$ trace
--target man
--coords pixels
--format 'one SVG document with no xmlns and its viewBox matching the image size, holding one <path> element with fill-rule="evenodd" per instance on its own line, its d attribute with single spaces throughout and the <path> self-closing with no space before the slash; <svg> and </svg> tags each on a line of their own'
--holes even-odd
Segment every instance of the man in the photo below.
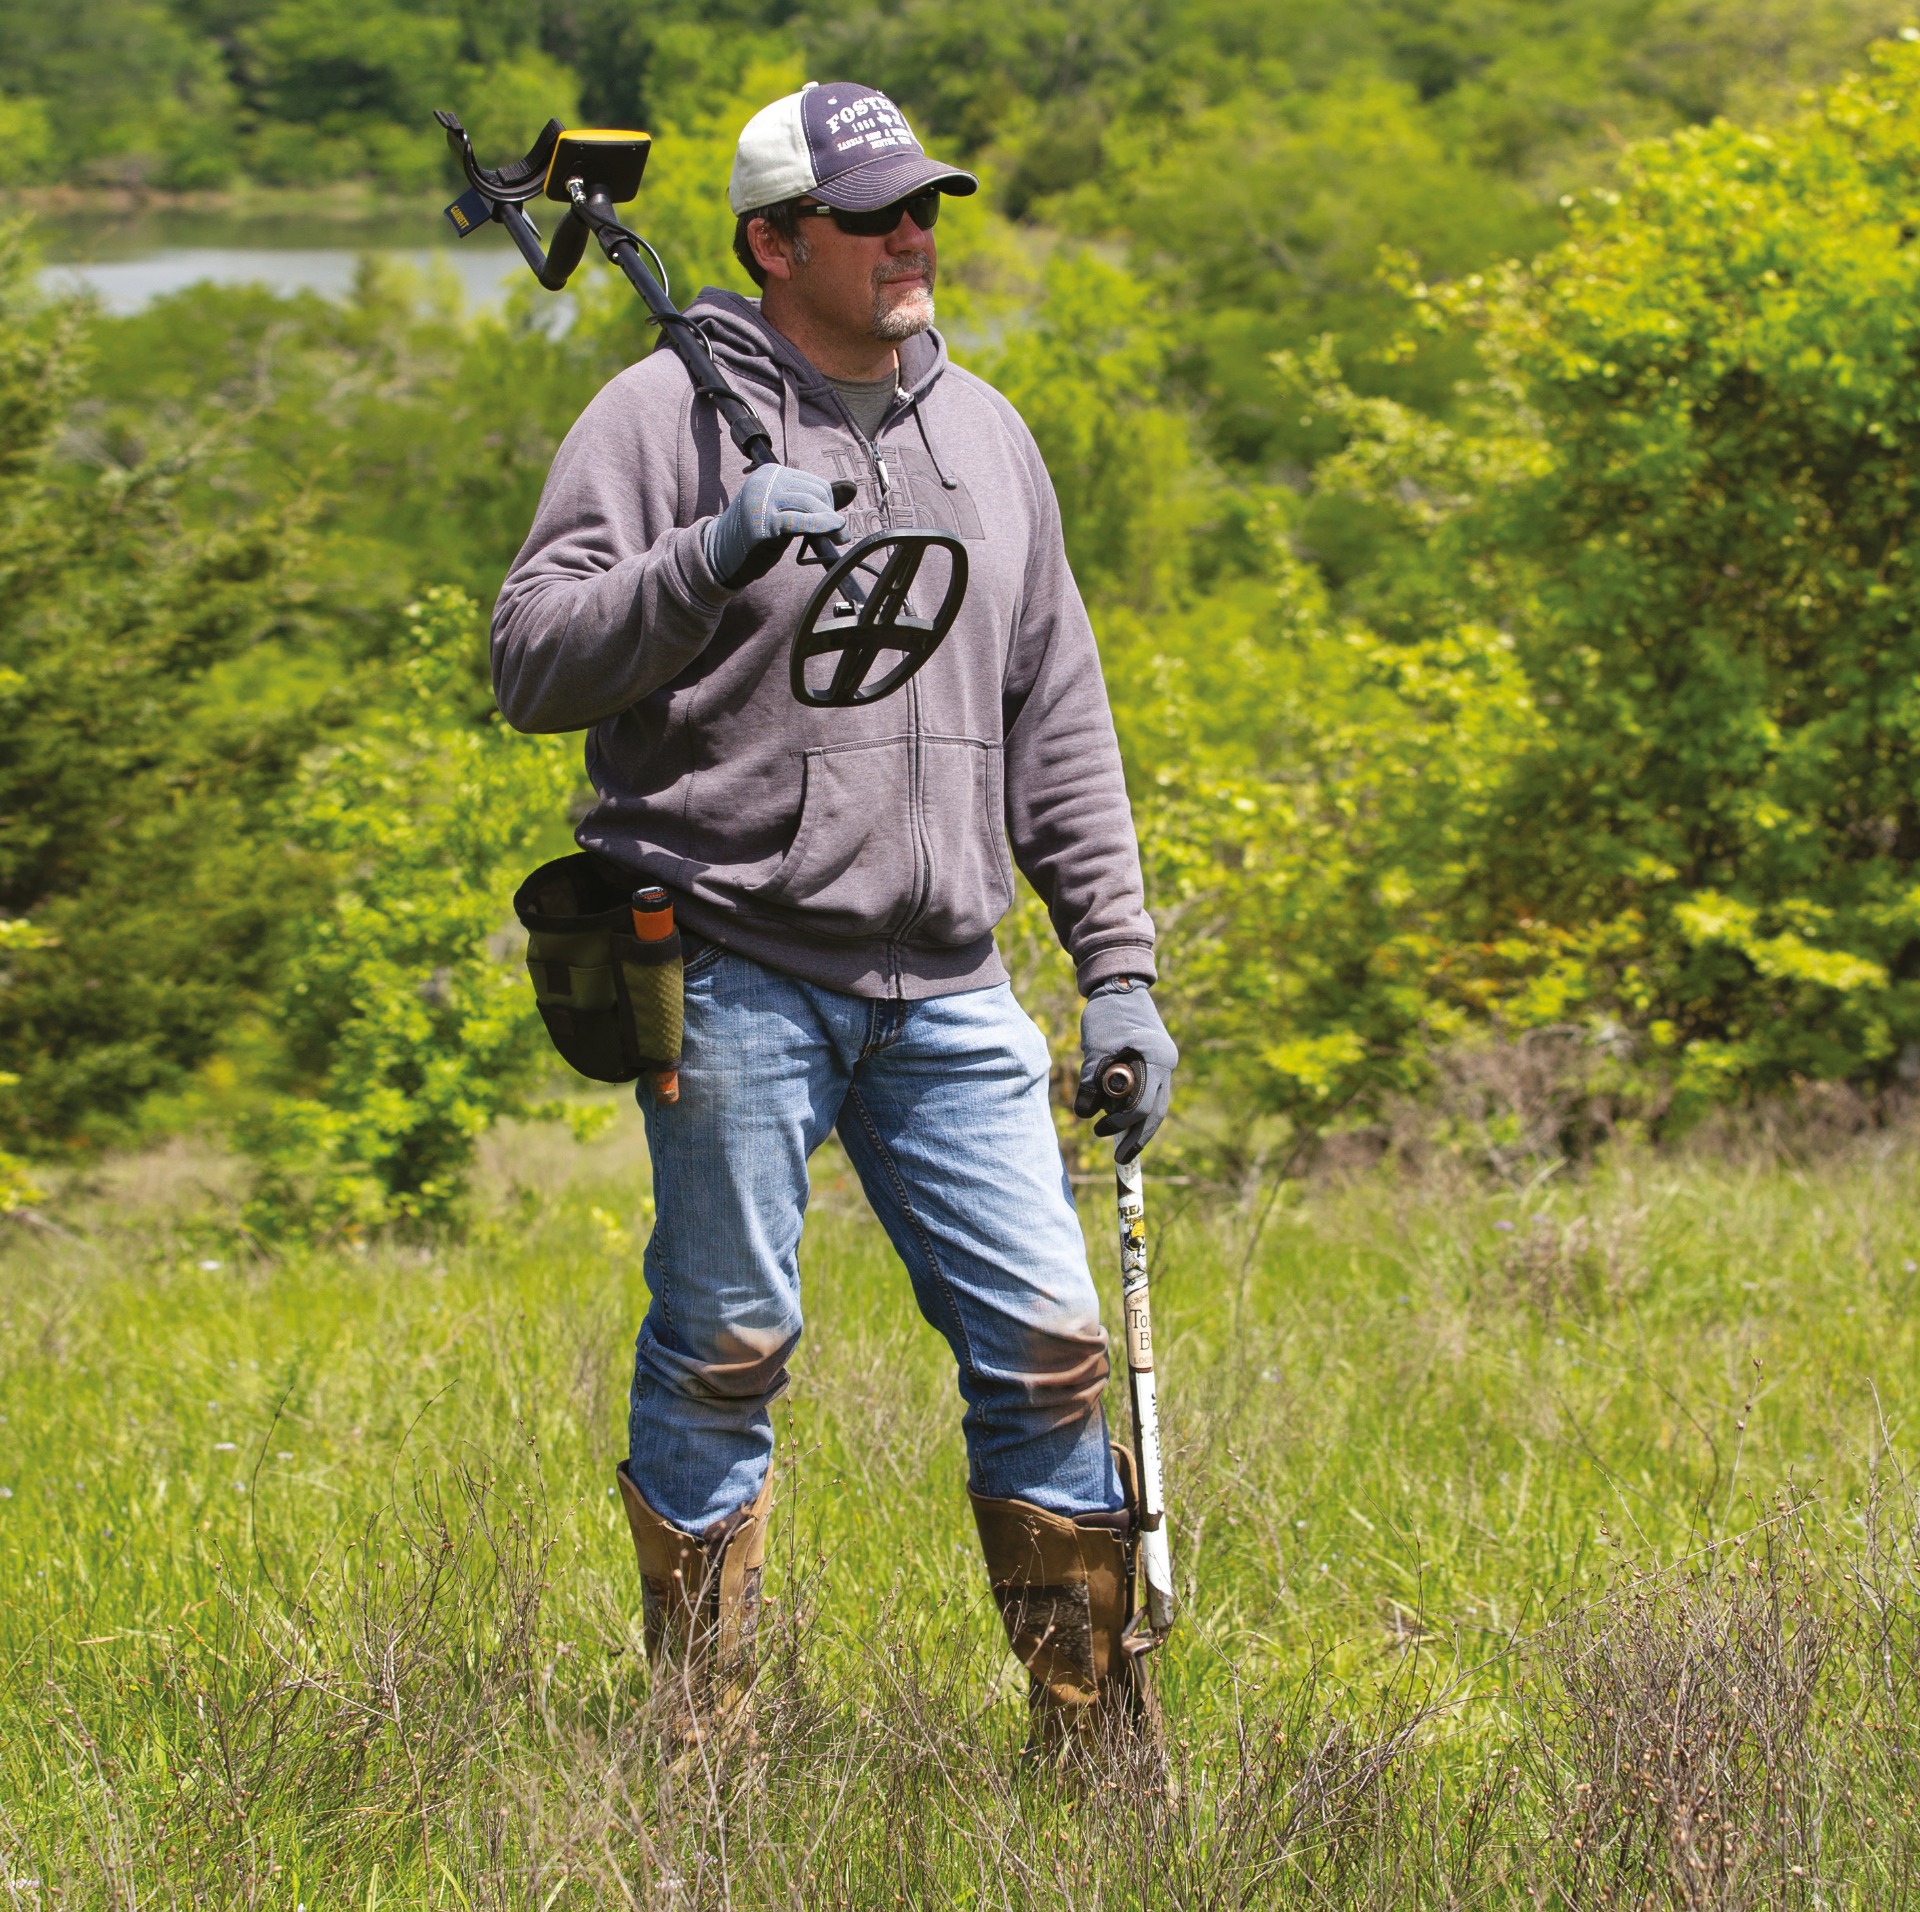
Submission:
<svg viewBox="0 0 1920 1912">
<path fill-rule="evenodd" d="M 1029 1670 L 1036 1747 L 1054 1748 L 1149 1719 L 1144 1682 L 1118 1644 L 1133 1602 L 1127 1460 L 1110 1447 L 1100 1400 L 1109 1365 L 1096 1294 L 1048 1112 L 1045 1041 L 1013 1000 L 992 934 L 1013 896 L 1009 851 L 1046 902 L 1086 995 L 1079 1113 L 1094 1113 L 1097 1067 L 1122 1052 L 1144 1061 L 1148 1088 L 1134 1112 L 1099 1125 L 1131 1160 L 1164 1116 L 1177 1055 L 1147 992 L 1156 972 L 1130 817 L 1094 640 L 1064 556 L 1057 505 L 1036 446 L 1015 411 L 984 382 L 952 366 L 933 324 L 940 196 L 975 192 L 974 176 L 929 160 L 892 102 L 867 87 L 826 82 L 769 105 L 742 131 L 730 186 L 738 255 L 763 297 L 707 290 L 690 309 L 723 369 L 766 420 L 782 462 L 748 474 L 674 355 L 658 351 L 604 388 L 566 438 L 493 620 L 493 674 L 501 710 L 522 730 L 588 729 L 587 768 L 599 797 L 577 837 L 630 881 L 667 885 L 690 943 L 678 1101 L 643 1097 L 658 1216 L 644 1258 L 652 1302 L 637 1341 L 628 1460 L 616 1473 L 641 1562 L 649 1653 L 681 1682 L 687 1732 L 730 1714 L 748 1673 L 772 1488 L 772 1404 L 801 1333 L 798 1251 L 810 1153 L 835 1129 L 909 1273 L 919 1307 L 956 1355 L 977 1527 L 1010 1640 Z M 796 535 L 905 526 L 940 529 L 966 540 L 971 582 L 957 623 L 921 673 L 888 700 L 855 709 L 803 708 L 788 688 L 788 646 L 821 573 L 778 561 Z M 846 512 L 835 508 L 832 480 L 856 487 Z"/>
</svg>

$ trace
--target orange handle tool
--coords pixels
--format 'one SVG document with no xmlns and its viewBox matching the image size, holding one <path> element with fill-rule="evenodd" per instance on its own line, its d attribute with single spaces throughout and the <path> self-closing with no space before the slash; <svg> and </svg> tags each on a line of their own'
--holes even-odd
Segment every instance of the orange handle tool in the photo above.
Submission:
<svg viewBox="0 0 1920 1912">
<path fill-rule="evenodd" d="M 630 905 L 633 928 L 636 939 L 643 942 L 661 941 L 674 932 L 675 922 L 671 900 L 665 889 L 658 886 L 644 886 L 633 891 Z M 663 1105 L 677 1102 L 679 1093 L 677 1071 L 660 1071 L 653 1079 L 654 1094 Z"/>
</svg>

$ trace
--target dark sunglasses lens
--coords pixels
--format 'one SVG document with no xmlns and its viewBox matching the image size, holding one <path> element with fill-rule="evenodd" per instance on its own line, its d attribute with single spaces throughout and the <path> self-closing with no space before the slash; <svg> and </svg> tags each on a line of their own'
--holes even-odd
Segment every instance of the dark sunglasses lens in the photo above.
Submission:
<svg viewBox="0 0 1920 1912">
<path fill-rule="evenodd" d="M 929 189 L 871 211 L 839 211 L 834 214 L 835 222 L 846 233 L 859 236 L 887 236 L 895 230 L 904 214 L 923 230 L 931 230 L 937 221 L 941 194 L 937 189 Z"/>
</svg>

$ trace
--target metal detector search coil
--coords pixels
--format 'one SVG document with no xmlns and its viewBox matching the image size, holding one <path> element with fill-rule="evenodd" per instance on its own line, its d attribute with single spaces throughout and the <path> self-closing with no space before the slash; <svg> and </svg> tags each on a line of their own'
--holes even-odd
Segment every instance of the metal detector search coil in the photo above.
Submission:
<svg viewBox="0 0 1920 1912">
<path fill-rule="evenodd" d="M 968 563 L 964 547 L 956 537 L 929 530 L 873 533 L 850 548 L 815 590 L 790 653 L 790 687 L 800 703 L 818 707 L 838 707 L 879 701 L 904 684 L 924 664 L 945 637 L 959 611 L 967 587 Z M 914 616 L 908 608 L 908 597 L 928 552 L 944 549 L 951 563 L 941 604 L 930 619 Z M 817 690 L 808 680 L 808 666 L 816 659 L 837 658 L 825 688 Z M 844 589 L 846 578 L 872 579 L 863 600 Z M 869 682 L 874 664 L 889 651 L 899 660 Z"/>
<path fill-rule="evenodd" d="M 669 300 L 663 267 L 657 279 L 640 258 L 642 249 L 661 267 L 651 245 L 620 221 L 615 208 L 637 196 L 650 150 L 650 135 L 623 129 L 568 129 L 551 119 L 524 159 L 496 170 L 479 166 L 470 137 L 454 114 L 438 110 L 436 117 L 470 185 L 445 212 L 460 237 L 491 221 L 504 226 L 543 288 L 560 291 L 578 265 L 590 237 L 627 277 L 691 377 L 697 397 L 712 404 L 751 469 L 778 462 L 766 426 L 721 374 L 702 334 Z M 855 708 L 881 701 L 903 687 L 929 660 L 952 628 L 967 590 L 968 566 L 963 544 L 944 532 L 902 527 L 880 531 L 852 543 L 824 534 L 805 538 L 799 560 L 826 568 L 793 640 L 788 681 L 795 699 L 813 708 Z M 931 616 L 915 612 L 910 601 L 928 556 L 945 553 L 946 582 Z M 540 196 L 568 206 L 547 249 L 523 206 Z"/>
</svg>

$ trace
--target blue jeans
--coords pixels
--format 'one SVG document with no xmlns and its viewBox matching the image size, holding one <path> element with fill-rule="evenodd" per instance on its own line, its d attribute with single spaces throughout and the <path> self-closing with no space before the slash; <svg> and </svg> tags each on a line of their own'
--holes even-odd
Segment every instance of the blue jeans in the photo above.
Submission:
<svg viewBox="0 0 1920 1912">
<path fill-rule="evenodd" d="M 652 1301 L 638 1338 L 630 1415 L 630 1473 L 662 1517 L 696 1534 L 754 1498 L 774 1449 L 770 1413 L 803 1330 L 798 1250 L 808 1191 L 807 1160 L 835 1126 L 867 1196 L 907 1268 L 921 1313 L 947 1340 L 957 1363 L 972 1486 L 985 1496 L 1018 1497 L 1069 1516 L 1121 1506 L 1100 1397 L 1110 1367 L 1096 1293 L 1048 1108 L 1046 1043 L 1005 985 L 915 1002 L 873 1001 L 830 992 L 706 944 L 689 963 L 679 1102 L 663 1106 L 642 1086 L 657 1215 L 643 1261 Z"/>
</svg>

